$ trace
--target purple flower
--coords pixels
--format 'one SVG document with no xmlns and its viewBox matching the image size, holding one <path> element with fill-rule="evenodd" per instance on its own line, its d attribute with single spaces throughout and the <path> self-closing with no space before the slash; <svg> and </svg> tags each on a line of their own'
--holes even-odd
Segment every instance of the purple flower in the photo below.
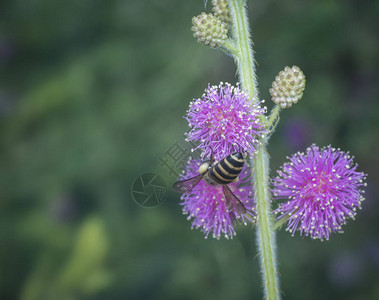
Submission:
<svg viewBox="0 0 379 300">
<path fill-rule="evenodd" d="M 309 143 L 311 135 L 310 133 L 312 132 L 311 127 L 308 121 L 304 119 L 294 117 L 289 120 L 289 122 L 284 125 L 284 138 L 286 142 L 290 149 L 293 149 L 293 151 L 298 151 L 298 150 L 306 147 Z"/>
<path fill-rule="evenodd" d="M 202 149 L 201 157 L 211 157 L 212 153 L 215 160 L 220 160 L 232 153 L 237 152 L 247 152 L 252 155 L 257 151 L 260 137 L 264 134 L 264 125 L 258 117 L 265 112 L 265 108 L 261 108 L 260 103 L 254 103 L 245 92 L 240 90 L 239 86 L 234 87 L 227 83 L 223 84 L 222 81 L 219 86 L 208 86 L 201 99 L 196 99 L 190 103 L 190 106 L 185 117 L 188 122 L 191 129 L 187 134 L 187 141 L 197 141 L 201 144 L 195 149 Z"/>
<path fill-rule="evenodd" d="M 347 252 L 337 253 L 330 263 L 328 269 L 328 276 L 331 283 L 338 286 L 347 288 L 347 286 L 351 288 L 360 283 L 364 276 L 365 265 L 361 258 L 356 254 L 345 251 Z"/>
<path fill-rule="evenodd" d="M 239 176 L 239 182 L 227 184 L 228 186 L 238 199 L 242 202 L 246 209 L 246 214 L 241 214 L 227 205 L 222 186 L 218 185 L 214 186 L 209 184 L 204 180 L 201 180 L 193 189 L 190 193 L 184 193 L 181 197 L 184 214 L 188 214 L 188 220 L 192 220 L 192 224 L 191 229 L 196 228 L 200 228 L 205 234 L 206 239 L 211 232 L 213 237 L 219 239 L 222 234 L 227 238 L 232 238 L 236 234 L 233 225 L 234 221 L 241 220 L 246 226 L 247 221 L 255 222 L 255 211 L 254 192 L 251 183 L 250 169 L 245 165 Z M 190 159 L 183 174 L 180 175 L 180 180 L 194 177 L 199 175 L 198 169 L 202 162 L 200 159 Z"/>
<path fill-rule="evenodd" d="M 354 218 L 357 208 L 361 208 L 361 203 L 364 199 L 361 188 L 366 185 L 364 181 L 366 177 L 364 173 L 356 171 L 357 165 L 353 163 L 353 158 L 349 154 L 329 146 L 322 148 L 313 145 L 304 153 L 297 153 L 292 156 L 289 163 L 285 163 L 278 172 L 279 176 L 273 179 L 273 193 L 276 199 L 290 199 L 280 205 L 274 212 L 281 215 L 277 219 L 288 217 L 288 225 L 286 230 L 294 234 L 298 228 L 301 235 L 311 236 L 312 238 L 327 239 L 328 241 L 331 232 L 342 232 L 341 227 L 348 218 Z"/>
</svg>

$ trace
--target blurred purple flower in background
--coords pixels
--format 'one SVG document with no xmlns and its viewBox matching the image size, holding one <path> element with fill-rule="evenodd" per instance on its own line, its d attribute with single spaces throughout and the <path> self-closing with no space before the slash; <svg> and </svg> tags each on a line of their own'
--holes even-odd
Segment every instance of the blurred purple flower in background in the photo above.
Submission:
<svg viewBox="0 0 379 300">
<path fill-rule="evenodd" d="M 59 222 L 65 223 L 74 220 L 77 215 L 78 211 L 77 210 L 76 200 L 73 196 L 68 193 L 64 193 L 60 195 L 59 195 L 54 199 L 50 202 L 49 208 L 49 212 L 50 212 L 53 219 Z"/>
<path fill-rule="evenodd" d="M 227 205 L 222 186 L 218 185 L 214 186 L 209 184 L 203 179 L 194 187 L 192 191 L 188 193 L 184 193 L 181 197 L 184 214 L 188 214 L 188 220 L 192 220 L 192 225 L 191 229 L 196 228 L 200 228 L 205 234 L 205 238 L 212 232 L 212 236 L 218 239 L 222 234 L 227 238 L 232 238 L 235 234 L 233 223 L 240 219 L 245 225 L 247 221 L 255 222 L 255 210 L 254 193 L 251 181 L 250 170 L 246 164 L 239 176 L 239 181 L 228 184 L 229 189 L 240 199 L 246 209 L 246 214 L 241 214 Z M 200 159 L 193 160 L 191 159 L 186 166 L 185 171 L 180 177 L 180 180 L 194 177 L 199 175 L 198 169 L 202 162 Z"/>
<path fill-rule="evenodd" d="M 329 146 L 322 148 L 313 145 L 307 149 L 305 154 L 299 152 L 289 158 L 290 162 L 284 164 L 278 172 L 279 176 L 273 179 L 273 193 L 276 199 L 290 199 L 280 205 L 274 212 L 281 215 L 277 219 L 288 217 L 288 225 L 286 230 L 294 234 L 298 228 L 301 234 L 317 239 L 329 239 L 331 232 L 341 232 L 341 227 L 349 217 L 354 219 L 357 208 L 361 208 L 361 203 L 364 199 L 360 188 L 365 185 L 364 181 L 366 176 L 363 172 L 356 172 L 357 165 L 353 164 L 353 158 L 349 154 Z"/>
<path fill-rule="evenodd" d="M 10 62 L 16 51 L 15 43 L 14 42 L 12 38 L 8 36 L 0 34 L 0 66 L 3 66 Z"/>
<path fill-rule="evenodd" d="M 364 256 L 366 260 L 368 265 L 378 268 L 379 266 L 379 241 L 374 239 L 375 240 L 370 240 L 366 241 L 363 245 L 363 250 Z"/>
<path fill-rule="evenodd" d="M 310 133 L 311 131 L 309 122 L 307 120 L 299 118 L 295 118 L 288 121 L 284 126 L 284 136 L 285 144 L 290 146 L 291 151 L 296 151 L 299 149 L 303 149 L 309 144 L 310 140 Z"/>
<path fill-rule="evenodd" d="M 344 287 L 352 287 L 358 284 L 363 277 L 363 271 L 364 265 L 361 260 L 360 257 L 353 253 L 338 253 L 333 259 L 330 263 L 328 269 L 328 278 L 332 285 Z"/>
<path fill-rule="evenodd" d="M 191 129 L 187 135 L 187 141 L 197 141 L 201 144 L 195 149 L 202 149 L 201 158 L 209 157 L 213 154 L 215 160 L 220 160 L 232 153 L 237 152 L 247 152 L 252 156 L 256 151 L 259 143 L 259 139 L 264 133 L 263 124 L 258 117 L 265 112 L 265 108 L 253 102 L 249 95 L 240 89 L 238 85 L 235 88 L 228 83 L 218 85 L 220 86 L 209 86 L 206 90 L 201 99 L 196 99 L 190 103 L 190 107 L 185 117 L 188 122 Z"/>
</svg>

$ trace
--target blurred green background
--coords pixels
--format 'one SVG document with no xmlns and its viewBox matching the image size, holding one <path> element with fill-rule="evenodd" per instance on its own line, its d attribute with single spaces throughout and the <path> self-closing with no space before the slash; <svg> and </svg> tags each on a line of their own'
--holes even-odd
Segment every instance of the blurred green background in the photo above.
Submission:
<svg viewBox="0 0 379 300">
<path fill-rule="evenodd" d="M 188 128 L 183 116 L 191 99 L 200 96 L 207 85 L 222 81 L 237 82 L 233 60 L 220 52 L 198 45 L 190 32 L 191 18 L 204 10 L 203 1 L 167 1 L 83 0 L 79 1 L 13 0 L 0 3 L 0 136 L 0 299 L 42 300 L 113 299 L 262 299 L 262 294 L 254 234 L 252 227 L 239 226 L 234 241 L 205 239 L 199 230 L 190 231 L 190 224 L 182 214 L 178 195 L 169 189 L 165 202 L 154 208 L 142 208 L 133 201 L 131 196 L 132 182 L 145 172 L 158 173 L 169 187 L 177 178 L 160 161 L 176 142 L 184 143 L 184 133 Z M 379 244 L 378 180 L 379 78 L 378 1 L 248 1 L 262 99 L 269 99 L 268 90 L 275 75 L 285 66 L 300 65 L 307 77 L 307 86 L 303 99 L 291 109 L 283 111 L 279 127 L 269 146 L 273 173 L 290 154 L 314 143 L 322 146 L 330 144 L 352 153 L 361 170 L 369 174 L 366 200 L 355 221 L 349 221 L 342 235 L 334 234 L 329 242 L 313 241 L 307 238 L 293 237 L 283 230 L 278 233 L 279 264 L 283 299 L 379 299 Z"/>
</svg>

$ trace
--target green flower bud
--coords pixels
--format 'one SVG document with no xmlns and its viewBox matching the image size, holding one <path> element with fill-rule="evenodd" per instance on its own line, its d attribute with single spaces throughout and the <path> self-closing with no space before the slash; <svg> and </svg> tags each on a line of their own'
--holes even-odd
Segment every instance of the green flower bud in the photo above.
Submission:
<svg viewBox="0 0 379 300">
<path fill-rule="evenodd" d="M 207 14 L 204 12 L 199 15 L 200 16 L 193 17 L 192 22 L 193 25 L 192 30 L 194 32 L 193 36 L 198 39 L 196 40 L 204 45 L 209 46 L 215 48 L 223 45 L 225 41 L 228 37 L 228 32 L 227 25 L 218 18 L 211 14 Z"/>
<path fill-rule="evenodd" d="M 273 102 L 280 105 L 282 109 L 283 108 L 288 108 L 292 106 L 292 104 L 296 103 L 302 98 L 306 80 L 304 75 L 300 68 L 296 66 L 290 67 L 286 66 L 284 70 L 280 71 L 278 75 L 275 77 L 275 81 L 272 83 L 272 87 L 270 90 L 271 97 Z"/>
<path fill-rule="evenodd" d="M 231 14 L 229 6 L 227 0 L 212 0 L 212 4 L 213 6 L 212 8 L 214 15 L 224 22 L 226 24 L 230 24 L 231 22 Z"/>
</svg>

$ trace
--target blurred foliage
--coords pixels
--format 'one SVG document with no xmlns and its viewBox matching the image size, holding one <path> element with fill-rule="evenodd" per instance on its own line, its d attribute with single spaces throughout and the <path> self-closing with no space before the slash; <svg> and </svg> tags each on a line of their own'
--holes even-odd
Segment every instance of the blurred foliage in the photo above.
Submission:
<svg viewBox="0 0 379 300">
<path fill-rule="evenodd" d="M 221 53 L 198 45 L 191 35 L 191 18 L 204 10 L 203 1 L 106 1 L 92 0 L 74 1 L 15 0 L 0 3 L 0 136 L 0 299 L 44 299 L 261 299 L 262 293 L 253 230 L 247 227 L 237 227 L 238 235 L 233 241 L 205 239 L 199 231 L 190 231 L 190 224 L 181 213 L 178 195 L 169 190 L 165 204 L 151 209 L 143 209 L 133 202 L 130 192 L 133 180 L 142 173 L 154 172 L 163 176 L 169 187 L 175 179 L 161 164 L 158 158 L 176 141 L 182 141 L 186 123 L 182 118 L 192 98 L 201 96 L 208 83 L 216 84 L 221 81 L 236 82 L 236 71 L 232 60 Z M 367 199 L 355 222 L 349 222 L 343 235 L 334 235 L 329 243 L 289 236 L 283 229 L 278 234 L 278 242 L 282 290 L 286 299 L 379 299 L 379 263 L 378 208 L 376 201 L 378 173 L 379 84 L 378 1 L 313 1 L 290 0 L 286 1 L 248 1 L 262 99 L 269 99 L 268 90 L 275 75 L 286 65 L 299 65 L 308 79 L 303 99 L 291 109 L 283 112 L 280 125 L 270 144 L 273 170 L 277 169 L 288 155 L 314 142 L 321 146 L 331 144 L 353 153 L 362 170 L 369 174 Z"/>
</svg>

